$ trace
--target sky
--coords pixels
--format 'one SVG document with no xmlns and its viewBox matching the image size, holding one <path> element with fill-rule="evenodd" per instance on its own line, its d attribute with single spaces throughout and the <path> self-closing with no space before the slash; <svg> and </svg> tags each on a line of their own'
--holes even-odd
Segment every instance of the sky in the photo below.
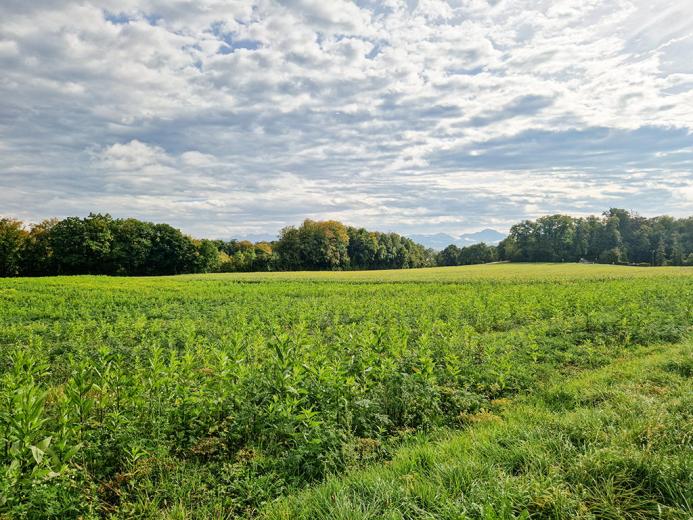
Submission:
<svg viewBox="0 0 693 520">
<path fill-rule="evenodd" d="M 98 212 L 172 224 L 197 237 L 224 238 L 269 234 L 308 218 L 331 219 L 382 231 L 458 234 L 490 227 L 504 232 L 516 221 L 556 213 L 593 215 L 615 206 L 645 214 L 693 215 L 693 2 L 689 0 L 393 0 L 374 1 L 314 0 L 121 0 L 117 1 L 1 0 L 0 5 L 0 215 L 28 221 Z"/>
</svg>

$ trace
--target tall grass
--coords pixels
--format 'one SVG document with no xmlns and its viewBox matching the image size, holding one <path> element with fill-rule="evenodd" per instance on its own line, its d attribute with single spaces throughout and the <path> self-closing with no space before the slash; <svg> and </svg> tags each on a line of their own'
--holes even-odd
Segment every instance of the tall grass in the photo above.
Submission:
<svg viewBox="0 0 693 520">
<path fill-rule="evenodd" d="M 468 429 L 437 443 L 424 443 L 400 450 L 389 464 L 356 471 L 274 504 L 261 515 L 264 520 L 420 518 L 443 519 L 485 518 L 688 519 L 693 515 L 693 414 L 693 395 L 690 378 L 693 367 L 693 344 L 687 343 L 630 355 L 609 366 L 559 384 L 549 385 L 533 396 L 510 403 L 499 403 L 486 412 L 478 414 Z"/>
<path fill-rule="evenodd" d="M 128 517 L 182 514 L 203 517 L 254 516 L 266 503 L 347 469 L 388 460 L 400 445 L 419 434 L 468 427 L 501 400 L 533 391 L 540 381 L 603 365 L 637 345 L 678 341 L 693 325 L 693 277 L 681 275 L 686 271 L 644 270 L 650 275 L 611 279 L 585 277 L 566 266 L 562 277 L 540 281 L 546 266 L 537 266 L 531 279 L 519 280 L 510 275 L 501 282 L 480 276 L 466 283 L 413 282 L 405 284 L 334 281 L 315 283 L 309 280 L 246 282 L 234 277 L 111 278 L 91 277 L 0 280 L 0 514 L 13 518 Z"/>
</svg>

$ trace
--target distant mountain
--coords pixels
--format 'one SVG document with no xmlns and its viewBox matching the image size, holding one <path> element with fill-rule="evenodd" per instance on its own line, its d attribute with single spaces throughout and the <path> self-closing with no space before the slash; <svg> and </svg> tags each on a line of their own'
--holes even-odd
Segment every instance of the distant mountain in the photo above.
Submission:
<svg viewBox="0 0 693 520">
<path fill-rule="evenodd" d="M 505 238 L 506 235 L 493 229 L 488 228 L 477 232 L 464 234 L 459 237 L 460 241 L 466 242 L 465 245 L 469 245 L 482 242 L 491 245 L 495 245 Z"/>
<path fill-rule="evenodd" d="M 440 251 L 452 243 L 460 247 L 467 246 L 482 242 L 491 245 L 495 245 L 507 236 L 493 229 L 485 229 L 477 232 L 463 234 L 456 237 L 452 235 L 443 233 L 429 234 L 414 234 L 408 236 L 413 240 L 423 245 Z"/>
<path fill-rule="evenodd" d="M 439 250 L 443 249 L 449 245 L 456 242 L 457 239 L 453 236 L 443 233 L 439 233 L 435 234 L 416 234 L 408 235 L 412 240 L 427 247 Z"/>
<path fill-rule="evenodd" d="M 270 234 L 247 234 L 249 235 L 244 235 L 237 237 L 233 237 L 237 240 L 246 240 L 254 243 L 261 242 L 271 242 L 277 240 L 277 234 L 272 235 Z"/>
</svg>

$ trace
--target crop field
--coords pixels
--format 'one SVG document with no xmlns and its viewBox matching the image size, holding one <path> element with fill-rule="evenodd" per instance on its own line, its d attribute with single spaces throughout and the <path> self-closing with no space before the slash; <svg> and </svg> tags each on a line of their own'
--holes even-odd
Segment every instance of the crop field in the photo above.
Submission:
<svg viewBox="0 0 693 520">
<path fill-rule="evenodd" d="M 693 328 L 693 268 L 652 268 L 565 264 L 499 264 L 482 266 L 337 273 L 248 273 L 139 278 L 85 276 L 0 280 L 0 518 L 502 518 L 525 517 L 592 518 L 689 518 L 693 514 L 691 356 L 690 332 Z"/>
<path fill-rule="evenodd" d="M 436 267 L 421 269 L 403 269 L 360 271 L 352 271 L 254 272 L 226 274 L 194 275 L 185 275 L 190 278 L 248 281 L 295 281 L 299 280 L 322 281 L 385 282 L 452 282 L 505 281 L 571 282 L 587 279 L 591 280 L 602 279 L 673 277 L 679 276 L 688 277 L 693 276 L 693 267 L 660 267 L 656 268 L 621 266 L 604 264 L 510 263 L 499 263 L 472 265 L 460 267 Z"/>
</svg>

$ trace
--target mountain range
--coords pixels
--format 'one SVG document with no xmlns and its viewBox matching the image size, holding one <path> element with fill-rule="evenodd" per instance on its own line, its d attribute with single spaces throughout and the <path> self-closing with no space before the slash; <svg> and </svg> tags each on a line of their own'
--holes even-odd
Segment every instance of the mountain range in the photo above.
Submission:
<svg viewBox="0 0 693 520">
<path fill-rule="evenodd" d="M 487 228 L 477 232 L 462 234 L 456 237 L 452 235 L 444 233 L 428 234 L 416 234 L 408 235 L 412 240 L 425 246 L 437 250 L 441 250 L 451 244 L 461 247 L 467 246 L 483 242 L 490 245 L 495 245 L 507 236 L 495 230 Z"/>
</svg>

